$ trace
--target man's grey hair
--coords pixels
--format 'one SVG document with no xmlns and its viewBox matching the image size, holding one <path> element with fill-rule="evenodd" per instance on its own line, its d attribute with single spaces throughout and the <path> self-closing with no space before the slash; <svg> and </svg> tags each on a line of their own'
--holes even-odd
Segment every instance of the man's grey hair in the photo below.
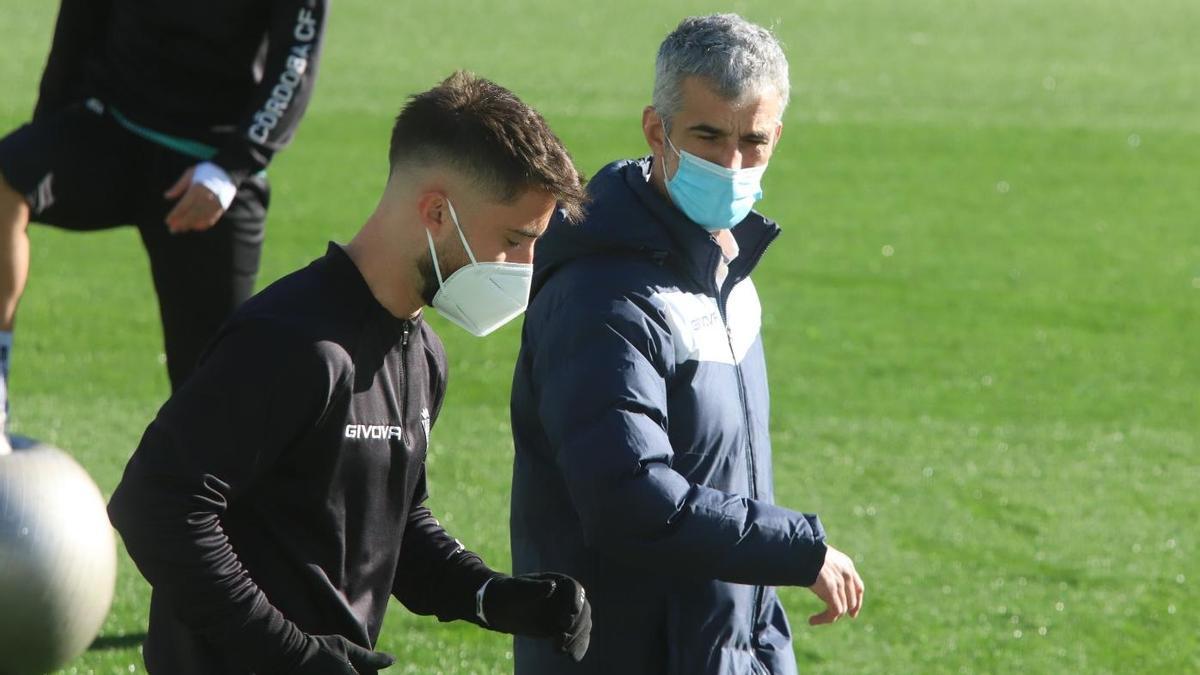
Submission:
<svg viewBox="0 0 1200 675">
<path fill-rule="evenodd" d="M 783 108 L 787 105 L 790 93 L 787 61 L 781 45 L 771 31 L 748 21 L 736 14 L 729 13 L 685 18 L 665 39 L 658 50 L 652 104 L 667 125 L 682 106 L 682 83 L 689 76 L 701 77 L 722 97 L 731 101 L 740 101 L 775 88 L 781 96 Z"/>
</svg>

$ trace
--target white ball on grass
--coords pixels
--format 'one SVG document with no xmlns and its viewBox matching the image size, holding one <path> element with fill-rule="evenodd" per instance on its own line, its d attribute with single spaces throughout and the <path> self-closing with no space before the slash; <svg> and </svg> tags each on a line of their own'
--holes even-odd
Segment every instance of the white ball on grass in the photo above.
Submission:
<svg viewBox="0 0 1200 675">
<path fill-rule="evenodd" d="M 0 673 L 6 675 L 34 675 L 58 669 L 82 653 L 94 641 L 109 610 L 115 585 L 116 567 L 115 539 L 100 491 L 84 469 L 67 454 L 57 448 L 28 439 L 12 437 L 13 453 L 0 456 Z"/>
</svg>

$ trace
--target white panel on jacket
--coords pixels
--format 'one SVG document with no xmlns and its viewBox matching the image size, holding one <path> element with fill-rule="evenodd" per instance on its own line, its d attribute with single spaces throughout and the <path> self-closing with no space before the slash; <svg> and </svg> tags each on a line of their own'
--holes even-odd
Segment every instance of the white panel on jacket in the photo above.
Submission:
<svg viewBox="0 0 1200 675">
<path fill-rule="evenodd" d="M 722 363 L 730 365 L 739 364 L 757 340 L 761 327 L 761 307 L 756 290 L 751 280 L 747 278 L 738 283 L 731 292 L 727 302 L 728 333 L 721 317 L 716 299 L 704 294 L 679 291 L 667 291 L 655 293 L 652 298 L 663 306 L 673 338 L 677 365 L 690 360 Z"/>
</svg>

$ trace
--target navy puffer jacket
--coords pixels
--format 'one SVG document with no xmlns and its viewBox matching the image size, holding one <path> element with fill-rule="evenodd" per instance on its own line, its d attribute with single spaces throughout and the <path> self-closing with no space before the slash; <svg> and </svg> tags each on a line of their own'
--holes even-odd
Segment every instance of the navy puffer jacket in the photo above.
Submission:
<svg viewBox="0 0 1200 675">
<path fill-rule="evenodd" d="M 760 334 L 761 309 L 749 274 L 780 228 L 754 212 L 733 230 L 741 250 L 720 290 L 715 279 L 721 251 L 713 239 L 649 185 L 650 160 L 611 163 L 590 182 L 591 212 L 579 226 L 556 222 L 537 246 L 533 297 L 526 315 L 512 394 L 512 419 L 515 444 L 511 529 L 514 569 L 519 573 L 550 570 L 571 574 L 584 583 L 594 609 L 590 652 L 579 665 L 554 652 L 548 640 L 516 639 L 516 675 L 584 674 L 610 675 L 795 674 L 789 623 L 772 585 L 812 585 L 825 557 L 824 532 L 817 517 L 773 505 L 767 376 Z"/>
</svg>

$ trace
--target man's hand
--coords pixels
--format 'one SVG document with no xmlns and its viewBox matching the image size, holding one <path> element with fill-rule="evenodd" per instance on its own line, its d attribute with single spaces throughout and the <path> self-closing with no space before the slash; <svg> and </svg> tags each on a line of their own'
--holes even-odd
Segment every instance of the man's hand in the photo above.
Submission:
<svg viewBox="0 0 1200 675">
<path fill-rule="evenodd" d="M 223 215 L 224 210 L 217 195 L 202 184 L 192 182 L 195 171 L 195 166 L 185 171 L 180 177 L 164 194 L 165 199 L 180 199 L 166 217 L 166 223 L 170 232 L 176 234 L 192 231 L 203 231 L 212 227 Z"/>
<path fill-rule="evenodd" d="M 557 649 L 568 654 L 577 662 L 581 660 L 588 649 L 592 624 L 590 604 L 587 600 L 582 585 L 569 576 L 553 573 L 541 573 L 510 577 L 496 577 L 487 586 L 483 601 L 483 609 L 488 627 L 501 632 L 540 638 L 552 638 Z"/>
<path fill-rule="evenodd" d="M 392 666 L 395 658 L 388 654 L 370 651 L 352 643 L 340 635 L 308 636 L 304 654 L 295 668 L 291 670 L 290 675 L 375 675 L 378 670 Z"/>
<path fill-rule="evenodd" d="M 827 550 L 824 564 L 815 583 L 808 588 L 826 604 L 826 611 L 810 616 L 809 625 L 827 624 L 837 621 L 841 616 L 848 614 L 853 618 L 857 617 L 862 607 L 864 592 L 863 582 L 856 570 L 853 561 L 843 553 L 830 546 Z"/>
</svg>

